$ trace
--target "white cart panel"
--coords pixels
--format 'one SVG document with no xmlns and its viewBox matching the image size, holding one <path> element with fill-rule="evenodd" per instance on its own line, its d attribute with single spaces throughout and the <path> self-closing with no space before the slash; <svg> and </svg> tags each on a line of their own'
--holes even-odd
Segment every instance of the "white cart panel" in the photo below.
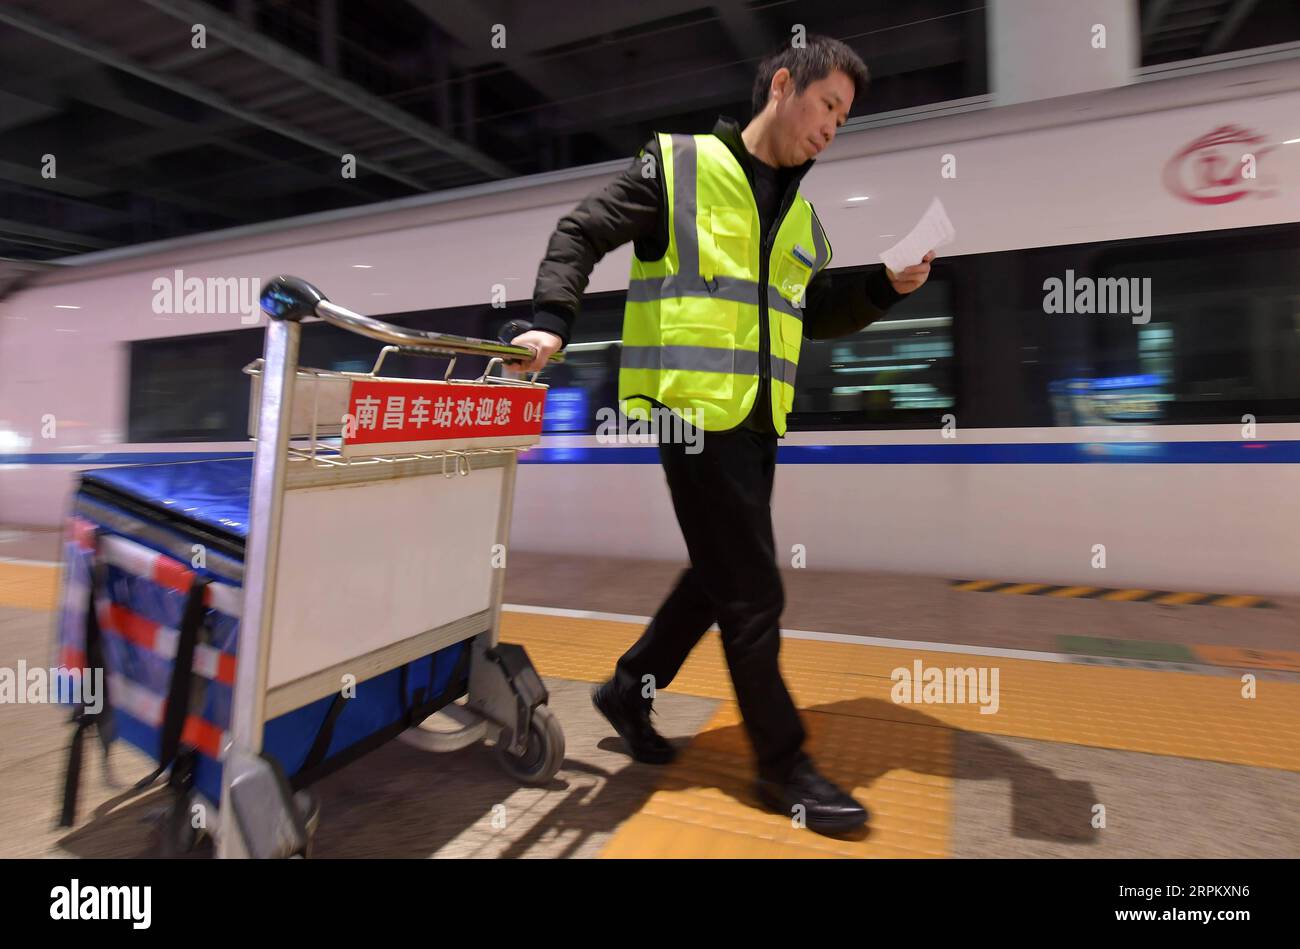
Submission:
<svg viewBox="0 0 1300 949">
<path fill-rule="evenodd" d="M 268 679 L 271 689 L 491 607 L 492 548 L 496 540 L 503 485 L 502 467 L 476 469 L 466 477 L 437 474 L 327 487 L 297 488 L 285 492 Z"/>
</svg>

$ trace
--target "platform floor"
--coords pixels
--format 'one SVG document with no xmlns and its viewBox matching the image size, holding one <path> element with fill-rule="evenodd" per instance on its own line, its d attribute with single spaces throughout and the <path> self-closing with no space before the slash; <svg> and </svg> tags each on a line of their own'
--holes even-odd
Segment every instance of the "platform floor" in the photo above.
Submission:
<svg viewBox="0 0 1300 949">
<path fill-rule="evenodd" d="M 549 788 L 520 788 L 507 778 L 484 745 L 434 757 L 395 741 L 319 784 L 324 815 L 314 851 L 320 856 L 656 857 L 1300 856 L 1300 676 L 1286 668 L 1286 656 L 1300 649 L 1295 602 L 1280 601 L 1267 608 L 1172 605 L 964 591 L 938 579 L 789 572 L 782 667 L 810 734 L 809 750 L 829 777 L 850 789 L 874 814 L 866 832 L 840 837 L 821 836 L 761 810 L 751 788 L 753 768 L 716 632 L 707 635 L 670 689 L 659 694 L 657 726 L 683 749 L 678 761 L 664 768 L 633 763 L 589 702 L 590 685 L 606 677 L 682 567 L 511 554 L 506 601 L 502 638 L 524 644 L 544 677 L 568 740 L 565 764 Z M 60 711 L 48 706 L 0 705 L 0 856 L 146 856 L 155 852 L 160 792 L 124 799 L 104 782 L 99 756 L 88 756 L 79 825 L 70 832 L 54 827 L 68 731 Z M 55 570 L 0 562 L 0 667 L 49 663 Z M 998 670 L 998 711 L 982 715 L 977 704 L 898 704 L 891 699 L 892 671 L 924 665 Z M 1132 642 L 1255 650 L 1255 666 L 1233 665 L 1221 654 L 1124 652 Z M 1060 650 L 1062 636 L 1105 638 L 1117 655 L 1089 659 Z M 128 747 L 117 747 L 111 762 L 123 783 L 148 773 L 148 762 Z M 1241 676 L 1256 675 L 1257 697 L 1243 698 Z"/>
</svg>

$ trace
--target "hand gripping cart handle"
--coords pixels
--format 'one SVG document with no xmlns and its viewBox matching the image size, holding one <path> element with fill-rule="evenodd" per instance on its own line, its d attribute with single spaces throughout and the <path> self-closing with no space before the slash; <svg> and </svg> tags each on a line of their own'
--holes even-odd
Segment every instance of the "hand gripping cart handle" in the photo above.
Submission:
<svg viewBox="0 0 1300 949">
<path fill-rule="evenodd" d="M 244 592 L 230 721 L 223 761 L 217 840 L 219 856 L 288 856 L 305 853 L 315 819 L 311 796 L 292 792 L 281 763 L 263 752 L 264 730 L 271 718 L 332 695 L 346 717 L 347 691 L 401 667 L 403 707 L 407 702 L 407 666 L 456 647 L 469 655 L 464 704 L 444 703 L 440 711 L 459 728 L 436 730 L 410 716 L 400 737 L 429 750 L 451 750 L 483 738 L 494 740 L 501 764 L 522 783 L 545 784 L 564 760 L 564 733 L 547 705 L 548 693 L 521 646 L 498 643 L 502 592 L 518 452 L 539 440 L 546 387 L 535 380 L 491 377 L 494 364 L 532 360 L 532 348 L 399 327 L 345 310 L 302 279 L 280 275 L 264 286 L 260 304 L 269 317 L 263 358 L 246 369 L 254 378 L 250 426 L 256 439 L 244 571 Z M 301 321 L 311 316 L 386 344 L 370 374 L 299 368 Z M 385 356 L 392 351 L 437 356 L 489 356 L 488 368 L 475 380 L 453 380 L 454 357 L 442 380 L 385 379 L 377 374 Z"/>
</svg>

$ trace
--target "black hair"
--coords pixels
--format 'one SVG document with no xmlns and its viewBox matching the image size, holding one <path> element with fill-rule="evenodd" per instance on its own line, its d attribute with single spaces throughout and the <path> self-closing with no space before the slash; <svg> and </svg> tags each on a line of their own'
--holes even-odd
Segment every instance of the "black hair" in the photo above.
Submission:
<svg viewBox="0 0 1300 949">
<path fill-rule="evenodd" d="M 766 107 L 773 77 L 779 69 L 786 68 L 790 71 L 796 95 L 800 94 L 812 83 L 825 78 L 838 69 L 843 72 L 853 81 L 855 101 L 860 101 L 865 95 L 869 80 L 869 72 L 863 60 L 845 43 L 825 35 L 806 35 L 804 44 L 800 46 L 787 46 L 762 61 L 759 66 L 752 94 L 752 109 L 755 116 Z"/>
</svg>

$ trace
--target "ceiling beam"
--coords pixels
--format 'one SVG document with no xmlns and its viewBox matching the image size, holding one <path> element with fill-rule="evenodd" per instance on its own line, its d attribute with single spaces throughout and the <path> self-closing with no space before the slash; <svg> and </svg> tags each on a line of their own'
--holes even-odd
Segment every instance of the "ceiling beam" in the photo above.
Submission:
<svg viewBox="0 0 1300 949">
<path fill-rule="evenodd" d="M 209 185 L 220 176 L 178 176 L 162 187 L 146 164 L 149 158 L 210 145 L 248 160 L 254 169 L 302 168 L 302 181 L 281 180 L 281 193 L 289 194 L 335 185 L 334 176 L 304 164 L 320 156 L 315 150 L 286 156 L 240 142 L 239 137 L 257 129 L 240 119 L 216 111 L 203 120 L 185 121 L 168 109 L 168 102 L 140 93 L 158 88 L 144 85 L 129 95 L 96 65 L 85 76 L 65 83 L 57 96 L 44 86 L 27 82 L 11 88 L 16 98 L 42 104 L 57 113 L 56 102 L 68 97 L 146 126 L 150 130 L 98 143 L 95 148 L 77 156 L 72 170 L 78 177 L 69 179 L 66 161 L 57 179 L 45 180 L 31 174 L 12 176 L 36 188 L 87 197 L 123 191 L 147 195 L 188 210 L 212 214 L 229 220 L 258 216 L 258 211 L 245 202 L 212 196 Z M 379 179 L 366 176 L 339 181 L 361 202 L 389 199 L 392 193 L 372 187 Z M 23 129 L 13 130 L 0 143 L 11 148 L 21 138 Z M 248 167 L 231 170 L 230 175 L 257 175 Z"/>
<path fill-rule="evenodd" d="M 420 10 L 449 32 L 451 26 L 468 31 L 463 38 L 456 36 L 465 46 L 457 64 L 464 67 L 477 67 L 502 62 L 503 54 L 541 56 L 558 47 L 595 45 L 608 35 L 617 34 L 651 20 L 660 20 L 707 8 L 710 0 L 657 0 L 653 3 L 586 3 L 581 8 L 582 16 L 557 16 L 553 6 L 545 3 L 521 3 L 516 0 L 406 0 L 410 5 Z M 506 27 L 508 44 L 505 50 L 495 49 L 490 44 L 492 26 L 499 23 Z"/>
<path fill-rule="evenodd" d="M 410 4 L 422 12 L 441 30 L 468 50 L 476 63 L 499 61 L 551 102 L 537 113 L 554 115 L 559 109 L 576 117 L 583 116 L 581 109 L 571 112 L 564 101 L 585 96 L 592 91 L 591 77 L 555 59 L 538 59 L 533 56 L 537 39 L 532 31 L 520 28 L 511 30 L 508 17 L 501 13 L 498 5 L 487 2 L 461 2 L 457 0 L 408 0 Z M 582 128 L 614 147 L 619 144 L 585 113 L 588 121 Z M 492 29 L 498 22 L 506 26 L 506 48 L 498 50 L 491 47 Z M 572 121 L 561 124 L 544 120 L 543 125 L 549 131 L 573 125 Z"/>
<path fill-rule="evenodd" d="M 612 127 L 619 127 L 666 115 L 687 113 L 736 101 L 745 102 L 744 114 L 732 116 L 743 123 L 748 117 L 753 68 L 743 80 L 730 65 L 721 65 L 713 69 L 693 70 L 677 77 L 650 69 L 637 76 L 624 76 L 621 92 L 622 106 L 607 120 Z M 960 33 L 955 32 L 869 57 L 867 64 L 875 81 L 893 75 L 913 73 L 963 61 L 965 41 Z M 593 114 L 604 121 L 604 114 L 594 110 L 594 98 L 585 104 L 586 121 L 591 122 Z M 579 122 L 568 122 L 557 127 L 569 132 L 581 131 L 584 126 Z"/>
<path fill-rule="evenodd" d="M 149 69 L 109 48 L 26 12 L 0 5 L 0 21 L 163 87 L 323 152 L 337 159 L 344 154 L 355 153 L 348 147 L 297 127 L 279 118 L 258 113 L 242 107 L 209 90 L 188 81 Z M 429 190 L 425 183 L 383 163 L 357 154 L 357 163 L 420 192 Z"/>
<path fill-rule="evenodd" d="M 472 167 L 493 178 L 509 177 L 512 173 L 506 167 L 490 157 L 352 83 L 334 76 L 309 59 L 251 30 L 244 24 L 209 5 L 195 0 L 137 0 L 185 23 L 203 23 L 207 28 L 209 39 L 214 37 L 254 58 L 380 122 L 387 124 Z"/>
<path fill-rule="evenodd" d="M 719 0 L 713 5 L 720 21 L 735 45 L 738 53 L 746 60 L 756 63 L 773 51 L 774 42 L 767 34 L 761 21 L 745 0 Z"/>
</svg>

